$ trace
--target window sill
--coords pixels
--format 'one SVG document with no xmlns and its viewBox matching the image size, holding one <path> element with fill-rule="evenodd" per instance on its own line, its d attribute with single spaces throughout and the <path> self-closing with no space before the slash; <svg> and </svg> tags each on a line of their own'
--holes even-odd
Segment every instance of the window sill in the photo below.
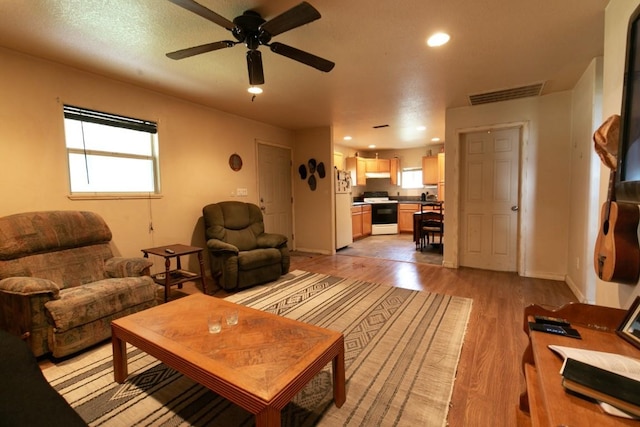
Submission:
<svg viewBox="0 0 640 427">
<path fill-rule="evenodd" d="M 149 199 L 162 199 L 162 194 L 144 193 L 85 193 L 83 194 L 71 194 L 67 196 L 70 200 L 126 200 Z"/>
</svg>

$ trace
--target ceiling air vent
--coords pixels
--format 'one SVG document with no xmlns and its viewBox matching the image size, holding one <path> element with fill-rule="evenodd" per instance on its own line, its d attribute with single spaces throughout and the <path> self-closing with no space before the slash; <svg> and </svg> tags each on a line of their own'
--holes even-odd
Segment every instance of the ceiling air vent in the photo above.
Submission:
<svg viewBox="0 0 640 427">
<path fill-rule="evenodd" d="M 544 85 L 544 83 L 538 83 L 529 85 L 484 93 L 472 95 L 469 95 L 469 100 L 471 105 L 477 105 L 504 101 L 536 96 L 540 96 Z"/>
</svg>

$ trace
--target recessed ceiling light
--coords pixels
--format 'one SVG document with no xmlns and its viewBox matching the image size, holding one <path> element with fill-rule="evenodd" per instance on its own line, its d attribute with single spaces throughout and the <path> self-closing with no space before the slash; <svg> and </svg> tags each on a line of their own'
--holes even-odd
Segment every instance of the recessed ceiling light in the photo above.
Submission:
<svg viewBox="0 0 640 427">
<path fill-rule="evenodd" d="M 252 86 L 248 88 L 248 92 L 254 94 L 259 94 L 263 93 L 263 91 L 260 87 L 254 86 Z"/>
<path fill-rule="evenodd" d="M 418 131 L 422 131 L 426 130 L 426 126 L 418 126 L 417 129 Z"/>
<path fill-rule="evenodd" d="M 376 147 L 377 146 L 372 144 L 367 147 L 371 149 L 372 149 Z"/>
<path fill-rule="evenodd" d="M 440 140 L 440 138 L 436 137 L 435 137 L 430 140 L 433 142 L 439 142 Z"/>
<path fill-rule="evenodd" d="M 343 139 L 347 141 L 352 140 L 352 137 L 350 136 L 345 136 Z"/>
<path fill-rule="evenodd" d="M 427 39 L 427 44 L 432 47 L 434 47 L 441 46 L 445 44 L 450 40 L 450 36 L 449 35 L 445 33 L 440 32 L 434 34 Z"/>
</svg>

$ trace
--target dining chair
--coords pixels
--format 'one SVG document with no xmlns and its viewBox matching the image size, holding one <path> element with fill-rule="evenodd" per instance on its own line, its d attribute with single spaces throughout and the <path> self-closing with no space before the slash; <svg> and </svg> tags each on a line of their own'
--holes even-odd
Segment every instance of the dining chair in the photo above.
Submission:
<svg viewBox="0 0 640 427">
<path fill-rule="evenodd" d="M 436 244 L 436 237 L 439 238 L 438 244 L 441 252 L 443 247 L 442 242 L 444 230 L 444 215 L 442 211 L 442 203 L 438 202 L 429 205 L 421 204 L 420 238 L 420 250 L 422 251 L 425 246 L 431 243 L 432 245 Z M 428 207 L 431 209 L 424 209 Z"/>
</svg>

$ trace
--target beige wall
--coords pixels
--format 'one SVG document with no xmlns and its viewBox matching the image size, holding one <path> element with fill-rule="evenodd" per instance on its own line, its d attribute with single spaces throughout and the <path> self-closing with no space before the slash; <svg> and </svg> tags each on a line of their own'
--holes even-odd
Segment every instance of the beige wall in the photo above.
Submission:
<svg viewBox="0 0 640 427">
<path fill-rule="evenodd" d="M 581 301 L 595 303 L 595 276 L 593 263 L 593 251 L 599 219 L 599 185 L 600 161 L 593 148 L 593 132 L 601 125 L 602 109 L 602 58 L 596 58 L 591 63 L 573 90 L 572 103 L 572 115 L 570 199 L 567 276 L 566 281 Z"/>
<path fill-rule="evenodd" d="M 607 6 L 605 13 L 605 43 L 603 77 L 603 105 L 602 116 L 603 120 L 613 114 L 620 114 L 621 108 L 624 70 L 625 64 L 627 25 L 630 15 L 640 3 L 640 0 L 611 0 Z M 636 284 L 635 286 L 604 282 L 596 278 L 596 304 L 628 308 L 636 295 L 640 294 L 640 287 Z M 600 204 L 606 200 L 609 171 L 601 165 L 600 190 Z"/>
<path fill-rule="evenodd" d="M 335 196 L 333 192 L 333 152 L 331 140 L 331 129 L 327 127 L 297 131 L 295 135 L 296 140 L 294 154 L 294 192 L 296 196 L 294 205 L 296 221 L 294 233 L 295 248 L 300 251 L 312 252 L 328 254 L 335 253 L 335 235 L 334 231 L 335 217 Z M 298 173 L 299 165 L 307 165 L 310 159 L 315 159 L 317 163 L 323 162 L 326 170 L 326 177 L 321 179 L 316 171 L 315 175 L 317 186 L 313 192 L 308 184 L 308 177 L 303 181 Z"/>
<path fill-rule="evenodd" d="M 445 143 L 446 161 L 446 180 L 447 226 L 449 232 L 445 233 L 444 266 L 458 267 L 459 187 L 460 135 L 466 132 L 503 126 L 524 125 L 524 140 L 521 150 L 521 178 L 519 256 L 519 273 L 524 276 L 563 280 L 566 274 L 569 214 L 569 204 L 571 108 L 571 92 L 567 91 L 544 96 L 447 110 Z"/>
<path fill-rule="evenodd" d="M 248 196 L 236 199 L 257 203 L 256 139 L 288 146 L 295 144 L 293 132 L 242 118 L 120 82 L 6 50 L 0 48 L 0 94 L 0 157 L 3 161 L 0 171 L 0 192 L 3 197 L 0 212 L 2 216 L 25 211 L 60 209 L 89 210 L 97 212 L 103 216 L 112 230 L 115 249 L 124 256 L 139 256 L 141 248 L 172 243 L 182 243 L 205 247 L 200 209 L 208 203 L 233 199 L 231 192 L 240 186 L 248 189 Z M 117 200 L 70 200 L 62 112 L 63 103 L 151 120 L 158 121 L 162 197 L 157 199 Z M 228 167 L 228 157 L 235 152 L 242 157 L 244 165 L 241 171 L 235 172 Z M 152 221 L 154 232 L 148 231 Z"/>
</svg>

